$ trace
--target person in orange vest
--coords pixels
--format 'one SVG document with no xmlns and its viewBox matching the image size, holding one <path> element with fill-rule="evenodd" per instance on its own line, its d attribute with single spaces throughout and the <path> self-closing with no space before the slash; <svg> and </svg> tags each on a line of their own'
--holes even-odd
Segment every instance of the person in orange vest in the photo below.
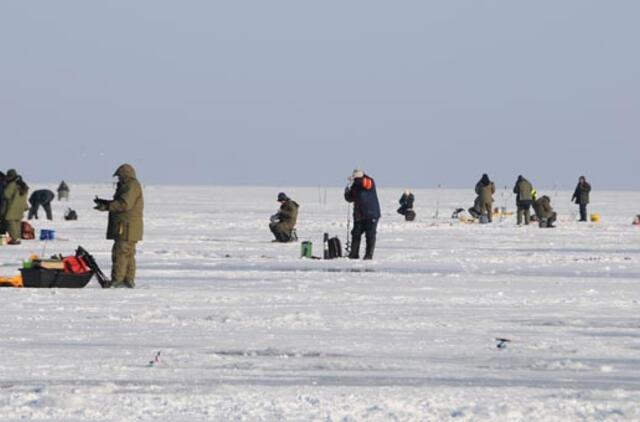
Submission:
<svg viewBox="0 0 640 422">
<path fill-rule="evenodd" d="M 365 234 L 366 240 L 365 260 L 372 260 L 376 243 L 377 225 L 381 215 L 379 202 L 376 190 L 376 185 L 373 178 L 365 174 L 363 170 L 355 169 L 349 179 L 351 183 L 345 190 L 344 196 L 346 201 L 354 204 L 353 211 L 354 226 L 351 232 L 352 237 L 351 242 L 351 249 L 348 257 L 351 259 L 359 259 L 359 252 L 362 234 Z"/>
</svg>

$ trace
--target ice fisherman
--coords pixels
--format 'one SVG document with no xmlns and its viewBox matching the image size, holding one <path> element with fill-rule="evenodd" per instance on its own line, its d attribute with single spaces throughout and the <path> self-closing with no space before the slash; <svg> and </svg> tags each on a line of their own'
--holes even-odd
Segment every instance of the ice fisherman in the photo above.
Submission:
<svg viewBox="0 0 640 422">
<path fill-rule="evenodd" d="M 280 242 L 284 243 L 297 240 L 295 233 L 295 227 L 297 220 L 299 204 L 294 201 L 283 192 L 280 192 L 277 197 L 277 200 L 281 205 L 277 213 L 271 216 L 271 220 L 269 227 L 275 237 L 274 242 Z"/>
<path fill-rule="evenodd" d="M 108 200 L 97 198 L 93 201 L 96 203 L 95 209 L 102 211 L 109 211 L 106 238 L 114 241 L 112 249 L 112 265 L 110 287 L 117 288 L 135 288 L 136 262 L 135 258 L 137 242 L 143 240 L 143 212 L 144 206 L 142 186 L 137 179 L 135 169 L 129 164 L 121 164 L 112 176 L 118 177 L 117 187 L 112 200 Z"/>
<path fill-rule="evenodd" d="M 21 243 L 22 232 L 21 231 L 21 222 L 24 216 L 24 212 L 29 208 L 27 204 L 27 199 L 29 188 L 15 169 L 9 169 L 6 174 L 0 207 L 0 221 L 5 226 L 4 229 L 9 233 L 10 237 L 8 244 L 17 245 Z"/>
<path fill-rule="evenodd" d="M 397 213 L 405 216 L 405 220 L 409 221 L 413 221 L 416 215 L 413 209 L 415 198 L 414 194 L 407 188 L 403 193 L 399 200 L 400 207 L 397 209 Z"/>
<path fill-rule="evenodd" d="M 364 233 L 366 238 L 366 248 L 364 258 L 366 260 L 372 260 L 376 242 L 377 225 L 381 215 L 379 202 L 376 190 L 376 185 L 374 179 L 365 174 L 363 170 L 355 169 L 349 179 L 350 185 L 345 189 L 344 196 L 346 201 L 354 204 L 353 209 L 354 226 L 351 232 L 352 237 L 350 253 L 348 257 L 351 259 L 359 259 L 359 252 L 362 234 Z"/>
<path fill-rule="evenodd" d="M 51 203 L 55 197 L 55 194 L 51 190 L 45 189 L 41 189 L 33 191 L 29 198 L 30 208 L 29 207 L 28 219 L 30 220 L 33 218 L 38 219 L 38 211 L 41 205 L 45 211 L 48 220 L 52 220 L 52 214 Z"/>
<path fill-rule="evenodd" d="M 488 222 L 492 222 L 492 213 L 493 195 L 496 190 L 494 182 L 490 180 L 488 174 L 483 174 L 481 178 L 477 183 L 475 187 L 475 191 L 479 198 L 479 211 L 480 215 L 487 215 L 488 218 Z"/>
<path fill-rule="evenodd" d="M 551 200 L 546 194 L 541 197 L 534 202 L 534 209 L 540 228 L 551 228 L 556 227 L 552 224 L 556 221 L 557 213 L 553 209 L 551 205 Z"/>
<path fill-rule="evenodd" d="M 580 218 L 579 222 L 587 222 L 587 206 L 590 201 L 590 196 L 591 186 L 586 180 L 585 176 L 580 176 L 578 183 L 575 189 L 572 197 L 572 201 L 579 205 Z"/>
<path fill-rule="evenodd" d="M 519 175 L 513 189 L 513 193 L 516 194 L 517 218 L 517 225 L 521 225 L 524 219 L 524 224 L 528 225 L 530 221 L 530 207 L 535 199 L 533 186 L 528 180 L 521 175 Z"/>
<path fill-rule="evenodd" d="M 69 187 L 65 181 L 63 179 L 59 185 L 57 190 L 58 196 L 58 201 L 64 200 L 68 200 L 70 191 Z"/>
</svg>

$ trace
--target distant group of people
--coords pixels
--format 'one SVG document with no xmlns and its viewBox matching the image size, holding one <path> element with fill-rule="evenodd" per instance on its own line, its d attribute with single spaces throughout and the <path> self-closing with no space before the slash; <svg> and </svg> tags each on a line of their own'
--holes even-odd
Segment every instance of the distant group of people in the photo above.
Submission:
<svg viewBox="0 0 640 422">
<path fill-rule="evenodd" d="M 531 183 L 524 176 L 519 175 L 514 185 L 513 192 L 516 196 L 517 220 L 517 225 L 528 225 L 533 218 L 538 222 L 540 227 L 554 227 L 553 223 L 557 220 L 557 213 L 552 209 L 550 196 L 544 195 L 537 198 L 537 192 Z M 477 196 L 473 207 L 469 208 L 469 213 L 475 218 L 488 223 L 492 223 L 493 207 L 493 195 L 495 191 L 495 183 L 491 181 L 487 174 L 483 174 L 481 178 L 476 185 L 475 190 Z M 579 206 L 581 222 L 587 222 L 587 205 L 589 204 L 591 187 L 584 176 L 580 177 L 571 199 Z M 534 209 L 535 219 L 530 216 L 530 207 Z"/>
<path fill-rule="evenodd" d="M 9 169 L 6 174 L 0 171 L 0 234 L 8 233 L 10 238 L 7 244 L 14 245 L 21 244 L 22 232 L 21 224 L 24 217 L 24 213 L 28 211 L 27 219 L 38 218 L 38 212 L 40 207 L 44 208 L 47 220 L 53 220 L 51 203 L 55 197 L 54 193 L 50 190 L 46 189 L 35 190 L 29 195 L 29 187 L 20 174 L 14 169 Z M 68 199 L 69 193 L 69 187 L 63 180 L 58 189 L 59 199 Z"/>
<path fill-rule="evenodd" d="M 143 211 L 144 205 L 142 189 L 132 165 L 122 164 L 113 175 L 119 179 L 112 200 L 95 198 L 95 209 L 109 213 L 107 232 L 107 238 L 114 241 L 112 252 L 112 269 L 110 287 L 135 287 L 136 245 L 143 237 Z M 15 169 L 9 169 L 6 174 L 0 172 L 0 233 L 9 233 L 9 244 L 20 244 L 22 219 L 25 211 L 29 211 L 28 219 L 37 218 L 40 205 L 45 209 L 47 219 L 52 220 L 51 203 L 56 195 L 48 189 L 36 190 L 28 197 L 29 187 Z M 377 227 L 381 214 L 375 181 L 361 169 L 355 169 L 349 179 L 349 185 L 345 188 L 344 197 L 347 202 L 353 204 L 353 228 L 351 232 L 351 245 L 348 258 L 359 259 L 361 239 L 364 234 L 366 240 L 364 260 L 373 259 L 376 243 Z M 519 175 L 512 191 L 516 194 L 517 225 L 528 224 L 534 219 L 538 221 L 541 227 L 552 227 L 558 216 L 551 206 L 549 197 L 545 195 L 539 198 L 533 186 L 524 176 Z M 269 226 L 277 242 L 287 242 L 298 240 L 295 229 L 300 205 L 282 192 L 276 196 L 281 208 L 272 216 Z M 475 186 L 476 199 L 473 207 L 468 210 L 472 216 L 492 222 L 495 183 L 484 173 Z M 580 221 L 587 221 L 587 207 L 592 186 L 581 176 L 571 199 L 580 206 Z M 411 191 L 405 189 L 399 201 L 400 206 L 397 211 L 409 221 L 415 219 L 414 203 L 416 198 Z M 58 199 L 68 199 L 69 188 L 63 180 L 58 189 Z M 529 214 L 532 206 L 535 213 L 534 218 Z"/>
<path fill-rule="evenodd" d="M 353 204 L 353 216 L 354 226 L 351 232 L 351 246 L 348 257 L 352 259 L 359 259 L 361 239 L 364 234 L 366 241 L 364 259 L 372 259 L 375 250 L 378 221 L 381 215 L 375 181 L 362 170 L 356 169 L 349 178 L 349 184 L 345 190 L 344 197 L 346 201 Z M 516 195 L 517 225 L 529 225 L 531 221 L 537 221 L 540 227 L 553 228 L 558 216 L 551 205 L 551 198 L 546 195 L 537 198 L 537 192 L 529 180 L 519 174 L 512 191 Z M 281 205 L 279 211 L 271 217 L 270 229 L 275 238 L 273 242 L 288 242 L 297 240 L 295 229 L 298 213 L 299 205 L 282 191 L 277 198 Z M 492 223 L 494 211 L 493 205 L 496 186 L 487 174 L 483 174 L 475 187 L 476 198 L 473 205 L 468 211 L 471 216 L 485 223 Z M 584 176 L 581 176 L 571 199 L 580 206 L 580 221 L 587 221 L 587 208 L 591 187 Z M 414 209 L 415 195 L 407 188 L 399 199 L 400 206 L 396 211 L 408 221 L 412 221 L 417 217 Z M 453 216 L 458 217 L 463 208 L 455 209 Z M 531 207 L 535 215 L 531 215 Z"/>
</svg>

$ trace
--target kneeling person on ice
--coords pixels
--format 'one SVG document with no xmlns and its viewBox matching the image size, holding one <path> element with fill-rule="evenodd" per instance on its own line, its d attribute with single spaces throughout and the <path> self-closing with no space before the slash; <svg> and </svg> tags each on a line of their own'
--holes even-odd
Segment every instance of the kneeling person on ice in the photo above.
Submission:
<svg viewBox="0 0 640 422">
<path fill-rule="evenodd" d="M 544 228 L 551 228 L 556 227 L 552 224 L 556 221 L 557 214 L 551 206 L 549 197 L 545 195 L 538 199 L 534 203 L 534 210 L 537 218 L 539 222 L 539 227 Z"/>
<path fill-rule="evenodd" d="M 110 287 L 122 287 L 133 288 L 135 284 L 136 263 L 135 259 L 136 249 L 136 243 L 143 239 L 143 212 L 144 204 L 141 184 L 137 180 L 134 168 L 128 164 L 122 164 L 113 175 L 118 177 L 117 187 L 112 200 L 108 200 L 96 198 L 94 201 L 96 205 L 95 209 L 109 212 L 108 220 L 107 239 L 113 240 L 111 282 Z"/>
<path fill-rule="evenodd" d="M 271 222 L 269 227 L 275 237 L 274 242 L 280 242 L 284 243 L 297 240 L 295 233 L 295 227 L 297 220 L 299 205 L 284 193 L 280 192 L 276 200 L 281 203 L 279 211 L 271 217 Z"/>
<path fill-rule="evenodd" d="M 350 178 L 351 184 L 345 190 L 344 196 L 346 201 L 354 204 L 353 211 L 354 226 L 351 232 L 352 238 L 349 259 L 358 259 L 361 239 L 363 232 L 366 238 L 366 249 L 364 259 L 369 260 L 373 258 L 375 248 L 377 227 L 378 221 L 381 215 L 374 179 L 367 175 L 361 170 L 356 169 Z"/>
</svg>

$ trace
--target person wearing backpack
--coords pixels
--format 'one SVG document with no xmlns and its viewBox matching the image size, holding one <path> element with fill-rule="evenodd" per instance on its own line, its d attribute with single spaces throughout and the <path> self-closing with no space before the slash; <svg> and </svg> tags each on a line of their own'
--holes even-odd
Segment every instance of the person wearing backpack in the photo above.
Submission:
<svg viewBox="0 0 640 422">
<path fill-rule="evenodd" d="M 29 199 L 30 207 L 28 215 L 28 219 L 30 220 L 33 218 L 38 219 L 38 212 L 40 205 L 45 209 L 47 220 L 52 220 L 52 214 L 51 203 L 55 197 L 55 194 L 51 190 L 45 189 L 36 190 L 30 195 Z"/>
<path fill-rule="evenodd" d="M 114 240 L 112 251 L 112 266 L 110 287 L 118 288 L 122 287 L 131 288 L 135 287 L 136 263 L 135 259 L 137 242 L 143 240 L 143 213 L 144 205 L 142 187 L 136 176 L 135 169 L 130 164 L 121 164 L 113 175 L 118 177 L 117 187 L 112 200 L 108 200 L 97 198 L 94 201 L 96 205 L 95 209 L 108 212 L 108 218 L 107 239 Z"/>
<path fill-rule="evenodd" d="M 381 215 L 379 202 L 376 190 L 376 185 L 374 179 L 365 174 L 363 170 L 355 169 L 349 179 L 351 183 L 345 190 L 344 197 L 347 202 L 354 204 L 353 211 L 354 226 L 351 232 L 352 237 L 351 242 L 351 249 L 348 257 L 351 259 L 359 259 L 359 252 L 362 234 L 365 234 L 366 240 L 366 248 L 364 260 L 372 260 L 376 243 L 377 225 Z"/>
<path fill-rule="evenodd" d="M 15 169 L 9 169 L 6 175 L 5 186 L 2 192 L 2 202 L 0 208 L 0 221 L 4 221 L 7 231 L 12 239 L 8 243 L 12 245 L 16 245 L 20 244 L 22 235 L 21 230 L 21 222 L 24 216 L 24 212 L 29 208 L 27 204 L 27 198 L 29 187 L 18 174 Z"/>
</svg>

